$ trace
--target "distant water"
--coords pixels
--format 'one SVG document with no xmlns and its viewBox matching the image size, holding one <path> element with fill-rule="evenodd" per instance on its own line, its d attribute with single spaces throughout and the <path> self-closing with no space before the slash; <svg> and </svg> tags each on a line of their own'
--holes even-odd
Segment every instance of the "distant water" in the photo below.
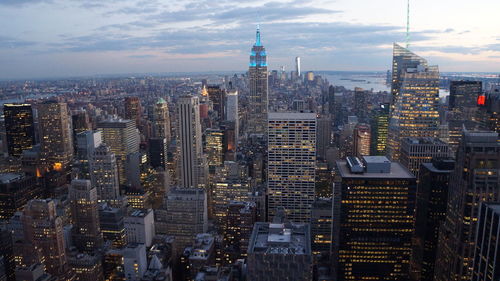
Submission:
<svg viewBox="0 0 500 281">
<path fill-rule="evenodd" d="M 386 79 L 386 73 L 358 73 L 340 72 L 338 73 L 318 73 L 323 77 L 327 79 L 330 83 L 336 86 L 342 86 L 347 89 L 352 90 L 356 87 L 362 88 L 366 90 L 373 90 L 374 92 L 385 91 L 390 92 L 390 86 L 385 85 Z"/>
<path fill-rule="evenodd" d="M 48 98 L 56 95 L 51 93 L 52 94 L 43 94 L 29 95 L 25 97 L 21 98 L 22 97 L 17 98 L 0 100 L 0 105 L 2 108 L 4 104 L 11 103 L 22 103 L 26 101 L 26 99 L 35 99 Z"/>
</svg>

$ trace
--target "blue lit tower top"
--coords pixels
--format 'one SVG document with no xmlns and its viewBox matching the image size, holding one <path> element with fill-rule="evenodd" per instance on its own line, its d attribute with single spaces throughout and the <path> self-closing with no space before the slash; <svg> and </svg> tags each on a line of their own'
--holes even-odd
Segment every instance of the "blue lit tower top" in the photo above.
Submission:
<svg viewBox="0 0 500 281">
<path fill-rule="evenodd" d="M 250 61 L 249 66 L 252 67 L 267 67 L 267 57 L 265 49 L 261 42 L 261 35 L 259 26 L 258 25 L 256 32 L 256 41 L 252 48 L 250 55 Z"/>
</svg>

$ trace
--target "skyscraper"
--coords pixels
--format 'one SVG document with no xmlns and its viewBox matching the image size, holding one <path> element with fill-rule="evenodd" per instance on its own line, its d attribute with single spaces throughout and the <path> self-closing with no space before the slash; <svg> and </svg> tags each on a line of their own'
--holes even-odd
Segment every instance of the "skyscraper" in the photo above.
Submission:
<svg viewBox="0 0 500 281">
<path fill-rule="evenodd" d="M 103 141 L 115 155 L 119 174 L 119 180 L 120 184 L 124 184 L 127 182 L 126 163 L 128 155 L 139 151 L 140 136 L 137 128 L 132 120 L 116 119 L 109 119 L 98 123 L 97 128 L 102 131 Z"/>
<path fill-rule="evenodd" d="M 500 145 L 497 132 L 470 132 L 466 131 L 458 149 L 455 168 L 451 176 L 446 218 L 440 230 L 434 281 L 447 281 L 470 280 L 472 276 L 472 272 L 474 249 L 474 244 L 476 237 L 477 222 L 479 214 L 479 206 L 481 202 L 495 202 L 500 201 Z"/>
<path fill-rule="evenodd" d="M 416 214 L 415 229 L 412 249 L 411 268 L 411 280 L 416 281 L 432 281 L 434 277 L 434 269 L 438 244 L 439 229 L 445 218 L 449 186 L 450 176 L 454 168 L 454 161 L 450 159 L 433 159 L 431 163 L 422 163 L 420 170 L 416 201 Z"/>
<path fill-rule="evenodd" d="M 384 156 L 386 155 L 387 138 L 389 121 L 390 105 L 388 104 L 382 104 L 373 110 L 372 109 L 371 124 L 371 138 L 372 136 L 371 145 L 371 155 Z"/>
<path fill-rule="evenodd" d="M 500 203 L 483 203 L 480 205 L 477 235 L 475 243 L 475 249 L 473 269 L 473 275 L 471 280 L 476 281 L 492 281 L 500 279 L 500 245 L 499 241 L 500 233 Z"/>
<path fill-rule="evenodd" d="M 326 159 L 326 155 L 327 151 L 331 144 L 332 134 L 332 119 L 326 116 L 323 116 L 317 119 L 317 156 L 321 159 Z"/>
<path fill-rule="evenodd" d="M 392 83 L 393 103 L 392 105 L 393 109 L 389 123 L 388 144 L 388 154 L 394 162 L 400 159 L 400 144 L 402 139 L 406 137 L 437 137 L 439 116 L 438 110 L 439 98 L 439 71 L 437 66 L 428 66 L 427 61 L 395 43 L 393 53 L 393 79 Z"/>
<path fill-rule="evenodd" d="M 408 169 L 419 180 L 419 172 L 421 168 L 421 163 L 430 163 L 433 158 L 446 158 L 450 156 L 449 152 L 449 148 L 447 144 L 441 140 L 437 138 L 404 138 L 402 140 L 400 152 L 400 163 Z"/>
<path fill-rule="evenodd" d="M 207 87 L 208 96 L 210 101 L 212 102 L 212 106 L 213 110 L 217 112 L 218 120 L 221 121 L 225 119 L 225 113 L 226 91 L 219 86 L 216 85 L 212 85 Z"/>
<path fill-rule="evenodd" d="M 266 134 L 268 105 L 268 82 L 267 59 L 267 55 L 264 47 L 261 42 L 260 28 L 257 28 L 256 35 L 256 41 L 252 48 L 250 57 L 249 70 L 249 86 L 250 90 L 249 97 L 249 110 L 248 133 L 262 134 Z"/>
<path fill-rule="evenodd" d="M 69 200 L 71 200 L 71 214 L 73 221 L 72 235 L 74 244 L 79 251 L 91 253 L 101 247 L 103 240 L 100 228 L 98 207 L 97 200 L 97 193 L 96 188 L 91 186 L 91 182 L 88 180 L 75 179 L 73 180 L 69 189 Z"/>
<path fill-rule="evenodd" d="M 278 207 L 284 207 L 288 217 L 291 221 L 298 222 L 308 222 L 310 218 L 311 206 L 314 200 L 316 149 L 316 114 L 312 113 L 269 113 L 268 130 L 268 216 L 273 217 Z"/>
<path fill-rule="evenodd" d="M 370 125 L 362 123 L 358 123 L 355 127 L 353 131 L 353 154 L 358 157 L 371 155 L 370 151 L 371 137 L 371 130 Z"/>
<path fill-rule="evenodd" d="M 301 59 L 298 55 L 295 59 L 295 62 L 297 77 L 299 77 L 300 79 L 301 75 Z"/>
<path fill-rule="evenodd" d="M 17 157 L 21 156 L 23 150 L 31 149 L 35 142 L 35 139 L 32 108 L 30 104 L 4 104 L 5 129 L 8 151 L 9 155 Z"/>
<path fill-rule="evenodd" d="M 236 144 L 239 134 L 239 112 L 238 95 L 238 91 L 234 90 L 231 90 L 227 92 L 226 99 L 226 120 L 230 122 L 234 122 L 234 127 L 236 140 Z"/>
<path fill-rule="evenodd" d="M 106 202 L 113 206 L 118 206 L 120 205 L 118 201 L 120 194 L 118 170 L 115 155 L 107 145 L 101 144 L 94 152 L 90 161 L 91 172 L 90 175 L 92 186 L 96 187 L 99 202 Z"/>
<path fill-rule="evenodd" d="M 203 162 L 202 139 L 201 127 L 199 109 L 199 101 L 198 97 L 192 96 L 184 96 L 179 99 L 178 106 L 179 129 L 180 161 L 180 183 L 183 188 L 198 188 L 200 183 L 200 178 L 203 174 L 202 167 Z"/>
<path fill-rule="evenodd" d="M 337 161 L 337 167 L 339 178 L 335 185 L 339 184 L 340 192 L 340 208 L 334 233 L 338 233 L 338 257 L 337 280 L 409 280 L 409 262 L 410 258 L 414 217 L 416 186 L 416 179 L 408 170 L 398 163 L 391 162 L 384 156 L 364 156 L 362 160 L 355 157 L 349 157 L 344 161 Z"/>
<path fill-rule="evenodd" d="M 355 89 L 354 96 L 354 113 L 358 118 L 361 122 L 367 122 L 368 112 L 369 112 L 368 107 L 369 98 L 368 96 L 368 92 L 364 90 L 361 88 L 356 87 Z"/>
<path fill-rule="evenodd" d="M 170 116 L 168 104 L 162 97 L 153 105 L 153 136 L 156 138 L 164 138 L 169 145 L 171 138 L 171 129 Z"/>
<path fill-rule="evenodd" d="M 73 144 L 70 117 L 66 103 L 51 100 L 38 104 L 38 118 L 42 161 L 46 168 L 57 170 L 61 170 L 67 167 L 73 156 Z"/>
<path fill-rule="evenodd" d="M 29 200 L 36 198 L 40 198 L 42 194 L 42 190 L 38 184 L 35 177 L 21 173 L 0 173 L 0 222 L 9 220 L 13 216 L 15 212 L 21 210 Z"/>
<path fill-rule="evenodd" d="M 168 146 L 165 138 L 150 138 L 149 141 L 149 162 L 151 166 L 151 167 L 155 168 L 162 167 L 160 168 L 166 169 L 167 159 L 167 152 Z"/>
<path fill-rule="evenodd" d="M 207 157 L 209 170 L 210 174 L 215 174 L 216 168 L 223 165 L 224 157 L 223 145 L 224 133 L 222 130 L 209 128 L 205 132 L 205 152 Z"/>
<path fill-rule="evenodd" d="M 127 119 L 135 121 L 135 126 L 139 126 L 142 115 L 142 110 L 141 103 L 139 97 L 132 96 L 134 97 L 126 97 L 125 100 L 125 119 Z"/>
</svg>

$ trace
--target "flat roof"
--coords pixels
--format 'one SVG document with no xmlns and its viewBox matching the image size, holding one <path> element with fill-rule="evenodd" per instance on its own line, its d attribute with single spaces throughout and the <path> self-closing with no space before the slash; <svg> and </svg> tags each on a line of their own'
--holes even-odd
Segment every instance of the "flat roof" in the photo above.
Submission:
<svg viewBox="0 0 500 281">
<path fill-rule="evenodd" d="M 383 156 L 362 156 L 362 157 L 366 162 L 367 163 L 389 163 L 391 162 L 387 157 Z"/>
<path fill-rule="evenodd" d="M 289 112 L 275 112 L 271 113 L 268 113 L 268 119 L 271 120 L 315 120 L 316 118 L 316 114 L 314 113 L 309 113 Z"/>
<path fill-rule="evenodd" d="M 341 176 L 345 178 L 374 178 L 397 179 L 415 179 L 415 176 L 412 174 L 403 166 L 400 163 L 392 162 L 391 163 L 390 173 L 366 173 L 368 172 L 360 173 L 351 173 L 351 172 L 345 160 L 336 161 L 337 166 Z"/>
<path fill-rule="evenodd" d="M 22 178 L 23 176 L 23 174 L 13 173 L 4 173 L 0 174 L 0 183 L 5 184 L 9 183 L 14 182 Z"/>
<path fill-rule="evenodd" d="M 485 203 L 488 207 L 489 208 L 491 209 L 496 213 L 500 214 L 500 203 Z"/>
</svg>

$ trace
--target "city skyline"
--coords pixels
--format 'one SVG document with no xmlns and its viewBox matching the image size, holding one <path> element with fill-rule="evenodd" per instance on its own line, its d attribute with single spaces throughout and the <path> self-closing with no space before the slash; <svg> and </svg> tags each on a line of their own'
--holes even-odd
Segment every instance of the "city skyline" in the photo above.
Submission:
<svg viewBox="0 0 500 281">
<path fill-rule="evenodd" d="M 247 51 L 256 25 L 261 23 L 262 35 L 270 54 L 269 69 L 278 69 L 283 65 L 288 70 L 294 69 L 294 56 L 302 56 L 302 69 L 307 70 L 332 70 L 369 71 L 390 69 L 391 43 L 405 41 L 406 1 L 397 2 L 385 0 L 376 3 L 340 1 L 260 1 L 256 3 L 240 2 L 228 2 L 188 1 L 175 4 L 133 0 L 103 3 L 96 1 L 23 0 L 19 1 L 1 1 L 0 6 L 0 24 L 8 27 L 0 39 L 0 60 L 4 67 L 0 68 L 0 77 L 6 79 L 82 76 L 103 74 L 210 71 L 243 71 L 248 55 Z M 500 3 L 490 0 L 468 3 L 443 1 L 436 3 L 425 0 L 411 3 L 411 49 L 439 65 L 443 71 L 497 71 L 494 65 L 500 61 L 500 38 L 495 29 L 495 7 L 500 8 Z"/>
</svg>

